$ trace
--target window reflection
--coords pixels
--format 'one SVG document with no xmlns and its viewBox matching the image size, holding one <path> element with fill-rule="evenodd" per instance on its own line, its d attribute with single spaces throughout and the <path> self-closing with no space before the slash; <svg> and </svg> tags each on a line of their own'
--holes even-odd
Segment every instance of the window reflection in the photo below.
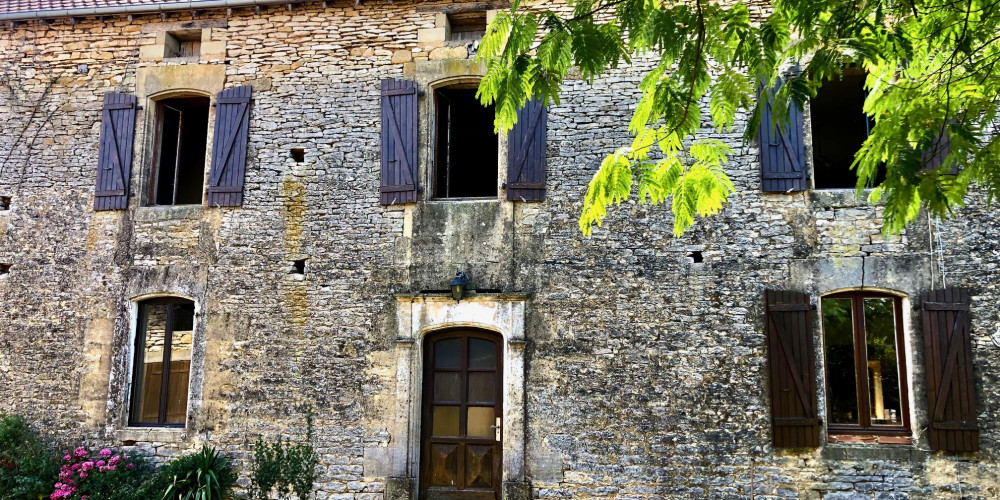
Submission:
<svg viewBox="0 0 1000 500">
<path fill-rule="evenodd" d="M 186 422 L 187 400 L 194 327 L 194 303 L 179 299 L 156 299 L 140 304 L 139 329 L 136 336 L 136 348 L 133 384 L 133 400 L 130 416 L 130 425 L 182 425 Z"/>
</svg>

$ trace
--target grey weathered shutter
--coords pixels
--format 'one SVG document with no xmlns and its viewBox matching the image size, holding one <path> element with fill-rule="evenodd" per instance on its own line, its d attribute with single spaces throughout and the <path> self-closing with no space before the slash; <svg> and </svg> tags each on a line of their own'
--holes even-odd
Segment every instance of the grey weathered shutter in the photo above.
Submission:
<svg viewBox="0 0 1000 500">
<path fill-rule="evenodd" d="M 508 201 L 541 201 L 545 200 L 546 168 L 546 147 L 547 113 L 543 100 L 530 100 L 518 112 L 517 122 L 509 133 L 508 140 L 508 163 L 506 191 Z"/>
<path fill-rule="evenodd" d="M 100 137 L 98 166 L 94 204 L 94 210 L 113 210 L 126 209 L 128 204 L 135 121 L 137 110 L 137 98 L 133 95 L 117 93 L 108 93 L 104 96 Z"/>
<path fill-rule="evenodd" d="M 759 98 L 766 99 L 766 105 L 762 108 L 758 136 L 761 170 L 762 188 L 763 192 L 782 192 L 803 191 L 808 189 L 808 180 L 803 133 L 803 117 L 801 109 L 793 103 L 789 110 L 788 122 L 782 127 L 776 127 L 772 109 L 773 95 L 781 85 L 781 80 L 772 92 L 766 92 L 762 89 L 758 92 Z"/>
<path fill-rule="evenodd" d="M 949 135 L 945 132 L 938 137 L 937 141 L 933 146 L 923 153 L 922 159 L 923 161 L 923 166 L 920 171 L 922 173 L 934 170 L 942 166 L 945 162 L 951 150 Z M 958 166 L 953 164 L 950 173 L 952 175 L 958 175 Z"/>
<path fill-rule="evenodd" d="M 417 104 L 418 96 L 416 83 L 412 81 L 386 79 L 381 81 L 381 177 L 380 198 L 381 204 L 386 205 L 416 202 L 418 190 L 417 176 L 418 172 L 417 138 L 418 124 Z"/>
<path fill-rule="evenodd" d="M 251 99 L 251 87 L 247 85 L 224 90 L 217 95 L 215 126 L 208 193 L 208 206 L 242 206 L 243 197 Z"/>
<path fill-rule="evenodd" d="M 820 423 L 817 413 L 817 398 L 815 374 L 815 353 L 813 349 L 811 307 L 809 295 L 798 292 L 769 289 L 765 294 L 772 425 L 772 444 L 776 448 L 818 447 Z"/>
<path fill-rule="evenodd" d="M 924 333 L 929 427 L 928 432 L 931 449 L 960 452 L 975 452 L 979 447 L 973 362 L 971 347 L 969 311 L 970 302 L 968 290 L 961 288 L 949 288 L 927 292 L 922 297 L 922 316 Z"/>
</svg>

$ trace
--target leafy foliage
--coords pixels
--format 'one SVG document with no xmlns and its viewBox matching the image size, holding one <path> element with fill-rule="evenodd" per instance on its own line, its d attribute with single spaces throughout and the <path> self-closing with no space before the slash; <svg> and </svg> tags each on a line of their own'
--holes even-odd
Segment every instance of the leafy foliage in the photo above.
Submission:
<svg viewBox="0 0 1000 500">
<path fill-rule="evenodd" d="M 65 454 L 58 478 L 51 495 L 47 497 L 53 500 L 66 499 L 86 499 L 145 500 L 150 498 L 149 492 L 158 490 L 150 490 L 148 485 L 155 477 L 156 470 L 150 462 L 140 455 L 115 452 L 106 448 L 94 453 L 81 446 Z"/>
<path fill-rule="evenodd" d="M 293 443 L 281 438 L 269 443 L 260 438 L 255 442 L 253 467 L 249 491 L 251 500 L 267 500 L 275 493 L 278 499 L 291 499 L 293 494 L 298 500 L 312 499 L 314 484 L 318 476 L 316 471 L 319 461 L 319 457 L 312 444 L 313 438 L 313 420 L 311 408 L 306 412 L 306 441 L 302 443 Z"/>
<path fill-rule="evenodd" d="M 779 126 L 793 103 L 803 108 L 824 81 L 837 77 L 849 63 L 867 70 L 865 110 L 876 123 L 855 160 L 858 195 L 871 186 L 870 202 L 885 202 L 885 231 L 897 232 L 914 220 L 922 207 L 936 217 L 946 217 L 954 207 L 961 206 L 971 184 L 978 186 L 987 202 L 995 201 L 1000 187 L 1000 141 L 996 129 L 1000 83 L 1000 35 L 1000 8 L 994 0 L 775 0 L 763 19 L 752 18 L 747 0 L 719 4 L 700 0 L 665 2 L 654 0 L 575 0 L 570 13 L 522 8 L 520 0 L 496 16 L 479 47 L 479 58 L 488 64 L 477 95 L 483 103 L 496 105 L 496 130 L 506 132 L 516 120 L 516 111 L 532 96 L 558 104 L 561 86 L 573 67 L 589 82 L 637 56 L 650 57 L 656 63 L 640 83 L 641 95 L 628 128 L 635 140 L 607 156 L 587 189 L 579 229 L 586 235 L 607 216 L 607 208 L 636 195 L 642 203 L 671 203 L 678 237 L 699 217 L 717 213 L 735 189 L 724 168 L 733 152 L 720 141 L 705 140 L 704 121 L 717 131 L 732 131 L 741 109 L 750 112 L 744 140 L 751 141 L 760 121 L 762 103 L 756 98 L 758 82 L 773 90 L 781 77 L 785 82 L 774 93 L 773 111 Z M 875 175 L 884 164 L 886 180 L 874 187 Z M 936 156 L 946 160 L 936 168 L 929 161 Z M 707 97 L 707 118 L 700 103 Z M 801 68 L 787 75 L 789 67 Z"/>
<path fill-rule="evenodd" d="M 32 500 L 48 497 L 59 471 L 59 458 L 51 444 L 31 429 L 23 418 L 15 415 L 0 415 L 0 500 Z"/>
<path fill-rule="evenodd" d="M 230 463 L 212 447 L 203 447 L 199 452 L 181 457 L 169 463 L 159 474 L 170 478 L 170 483 L 162 495 L 162 500 L 222 500 L 230 491 L 237 481 L 237 476 Z"/>
</svg>

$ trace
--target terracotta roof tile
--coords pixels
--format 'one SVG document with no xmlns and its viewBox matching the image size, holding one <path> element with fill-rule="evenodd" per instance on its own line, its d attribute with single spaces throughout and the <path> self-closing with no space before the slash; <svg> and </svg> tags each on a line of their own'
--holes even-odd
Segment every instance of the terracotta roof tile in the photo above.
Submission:
<svg viewBox="0 0 1000 500">
<path fill-rule="evenodd" d="M 40 11 L 54 11 L 53 18 L 66 14 L 59 12 L 76 9 L 86 9 L 124 7 L 137 7 L 148 6 L 150 12 L 158 10 L 163 7 L 189 5 L 193 0 L 0 0 L 0 15 L 11 15 L 24 14 L 28 17 L 35 17 L 30 14 Z M 282 0 L 294 3 L 304 0 Z M 72 13 L 76 15 L 86 15 L 86 13 Z"/>
</svg>

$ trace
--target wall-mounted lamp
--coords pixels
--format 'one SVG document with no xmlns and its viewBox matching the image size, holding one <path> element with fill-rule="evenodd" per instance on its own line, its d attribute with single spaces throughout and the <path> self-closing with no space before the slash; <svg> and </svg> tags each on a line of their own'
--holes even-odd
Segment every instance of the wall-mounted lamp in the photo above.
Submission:
<svg viewBox="0 0 1000 500">
<path fill-rule="evenodd" d="M 450 284 L 452 295 L 456 301 L 460 302 L 464 295 L 465 289 L 467 282 L 467 277 L 466 273 L 462 271 L 458 271 L 455 277 Z"/>
</svg>

